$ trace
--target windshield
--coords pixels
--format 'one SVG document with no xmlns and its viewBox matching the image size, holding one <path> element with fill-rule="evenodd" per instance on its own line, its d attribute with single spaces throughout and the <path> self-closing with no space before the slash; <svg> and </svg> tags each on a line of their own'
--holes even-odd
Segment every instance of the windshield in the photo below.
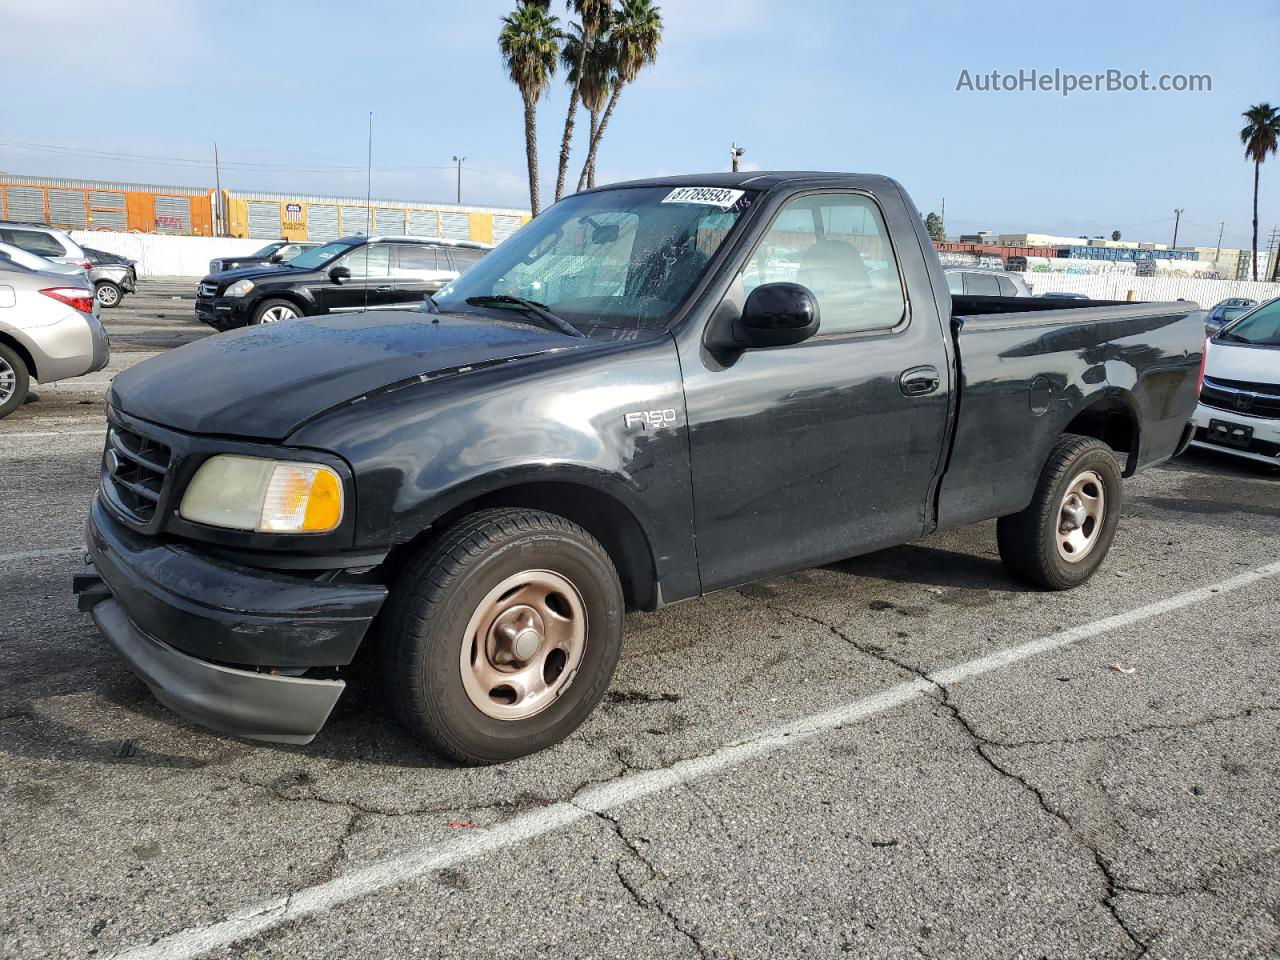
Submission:
<svg viewBox="0 0 1280 960">
<path fill-rule="evenodd" d="M 273 242 L 255 252 L 252 256 L 257 257 L 268 257 L 282 246 L 284 245 L 279 242 Z"/>
<path fill-rule="evenodd" d="M 1218 338 L 1225 341 L 1246 343 L 1267 346 L 1280 346 L 1280 298 L 1276 298 L 1253 310 L 1222 330 Z"/>
<path fill-rule="evenodd" d="M 305 269 L 318 269 L 341 254 L 352 248 L 352 244 L 341 242 L 333 242 L 303 252 L 288 261 L 290 267 Z"/>
<path fill-rule="evenodd" d="M 598 326 L 634 330 L 662 330 L 704 273 L 710 260 L 755 196 L 749 192 L 716 188 L 621 188 L 571 196 L 549 209 L 434 296 L 440 310 L 475 312 L 468 298 L 514 295 L 540 304 L 581 329 Z"/>
</svg>

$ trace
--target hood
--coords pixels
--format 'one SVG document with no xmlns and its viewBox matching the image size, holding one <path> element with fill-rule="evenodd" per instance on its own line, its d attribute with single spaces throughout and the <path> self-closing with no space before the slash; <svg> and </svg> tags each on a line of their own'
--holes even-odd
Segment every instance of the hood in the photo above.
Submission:
<svg viewBox="0 0 1280 960">
<path fill-rule="evenodd" d="M 285 264 L 267 264 L 264 260 L 250 265 L 222 271 L 210 274 L 205 279 L 221 286 L 243 278 L 255 279 L 265 276 L 279 277 L 282 272 L 309 273 L 313 271 L 300 270 Z M 220 259 L 234 261 L 238 258 L 228 257 Z"/>
<path fill-rule="evenodd" d="M 1205 375 L 1210 378 L 1276 385 L 1280 385 L 1280 348 L 1264 346 L 1255 346 L 1210 340 L 1205 365 Z"/>
<path fill-rule="evenodd" d="M 363 313 L 316 317 L 216 334 L 139 363 L 113 378 L 110 404 L 127 414 L 185 432 L 274 440 L 282 440 L 306 421 L 331 408 L 379 388 L 425 374 L 563 349 L 591 349 L 593 340 L 573 338 L 533 326 L 468 315 L 382 310 Z"/>
</svg>

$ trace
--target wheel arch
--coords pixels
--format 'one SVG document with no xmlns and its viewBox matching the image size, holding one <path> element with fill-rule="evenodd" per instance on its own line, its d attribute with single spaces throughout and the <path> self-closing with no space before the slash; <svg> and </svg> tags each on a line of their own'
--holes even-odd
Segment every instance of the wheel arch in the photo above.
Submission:
<svg viewBox="0 0 1280 960">
<path fill-rule="evenodd" d="M 618 573 L 628 609 L 655 610 L 660 604 L 655 557 L 651 538 L 635 512 L 617 496 L 596 486 L 576 480 L 556 479 L 526 479 L 501 486 L 472 491 L 462 500 L 451 505 L 432 520 L 429 528 L 409 542 L 395 549 L 390 558 L 394 565 L 419 550 L 450 526 L 469 514 L 492 507 L 518 507 L 556 514 L 580 526 L 598 540 L 609 555 Z"/>
<path fill-rule="evenodd" d="M 1115 451 L 1127 454 L 1123 476 L 1131 476 L 1136 469 L 1141 435 L 1140 421 L 1132 395 L 1125 391 L 1116 389 L 1102 392 L 1089 400 L 1063 427 L 1061 434 L 1073 434 L 1091 437 L 1105 443 Z"/>
<path fill-rule="evenodd" d="M 302 316 L 314 316 L 314 304 L 307 301 L 307 299 L 294 291 L 285 291 L 283 292 L 265 292 L 260 296 L 252 301 L 247 312 L 250 324 L 264 303 L 273 300 L 281 300 L 292 304 L 297 307 Z"/>
<path fill-rule="evenodd" d="M 33 354 L 24 343 L 5 331 L 0 330 L 0 343 L 14 350 L 26 366 L 30 377 L 39 382 L 38 368 Z"/>
</svg>

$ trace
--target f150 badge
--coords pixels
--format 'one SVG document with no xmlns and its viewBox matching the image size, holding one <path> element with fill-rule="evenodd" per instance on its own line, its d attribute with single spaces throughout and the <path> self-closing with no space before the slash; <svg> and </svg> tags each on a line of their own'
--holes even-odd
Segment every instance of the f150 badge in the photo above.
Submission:
<svg viewBox="0 0 1280 960">
<path fill-rule="evenodd" d="M 624 414 L 624 423 L 627 430 L 638 426 L 641 430 L 675 423 L 677 419 L 677 413 L 675 409 L 669 409 L 629 412 Z"/>
</svg>

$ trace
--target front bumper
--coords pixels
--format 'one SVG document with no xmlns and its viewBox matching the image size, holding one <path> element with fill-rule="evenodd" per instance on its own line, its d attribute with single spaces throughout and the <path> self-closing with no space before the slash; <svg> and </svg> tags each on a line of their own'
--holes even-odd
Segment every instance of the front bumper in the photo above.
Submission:
<svg viewBox="0 0 1280 960">
<path fill-rule="evenodd" d="M 232 735 L 280 742 L 307 743 L 320 730 L 345 686 L 344 681 L 294 675 L 316 667 L 348 665 L 387 595 L 381 585 L 324 583 L 241 566 L 211 558 L 190 547 L 136 534 L 111 517 L 99 500 L 95 499 L 87 529 L 87 547 L 93 570 L 76 581 L 82 607 L 90 609 L 100 630 L 159 700 L 184 717 Z"/>
<path fill-rule="evenodd" d="M 221 330 L 248 325 L 249 317 L 246 308 L 246 298 L 210 297 L 197 296 L 195 311 L 197 319 L 202 322 Z"/>
<path fill-rule="evenodd" d="M 1193 446 L 1229 454 L 1274 466 L 1280 466 L 1280 420 L 1269 418 L 1250 416 L 1237 412 L 1199 404 L 1193 417 L 1193 422 L 1196 428 Z M 1252 436 L 1247 446 L 1233 446 L 1213 441 L 1209 431 L 1211 419 L 1252 429 Z"/>
</svg>

